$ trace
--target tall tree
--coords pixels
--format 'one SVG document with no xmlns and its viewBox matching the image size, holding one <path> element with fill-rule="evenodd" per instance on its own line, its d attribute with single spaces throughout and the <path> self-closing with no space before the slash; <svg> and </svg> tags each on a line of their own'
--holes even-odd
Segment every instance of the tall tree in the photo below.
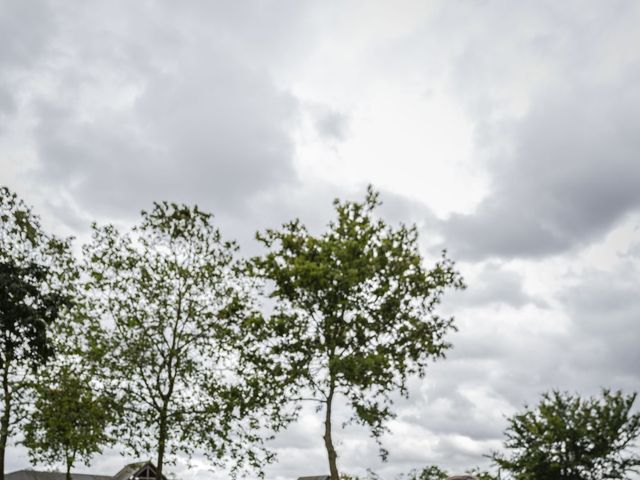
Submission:
<svg viewBox="0 0 640 480">
<path fill-rule="evenodd" d="M 428 363 L 444 356 L 450 344 L 445 341 L 445 335 L 454 328 L 452 319 L 440 316 L 434 311 L 447 287 L 462 288 L 464 283 L 452 264 L 445 256 L 431 268 L 426 268 L 418 246 L 418 234 L 415 226 L 393 228 L 374 216 L 374 210 L 379 205 L 378 194 L 369 186 L 364 203 L 334 201 L 337 217 L 323 234 L 313 237 L 298 220 L 285 224 L 280 231 L 269 230 L 257 237 L 270 252 L 253 260 L 255 274 L 273 285 L 271 296 L 275 301 L 275 311 L 267 321 L 266 329 L 273 335 L 270 348 L 273 355 L 283 361 L 274 368 L 273 375 L 297 392 L 309 392 L 295 397 L 311 399 L 324 408 L 324 439 L 332 480 L 338 480 L 337 455 L 333 440 L 332 413 L 337 396 L 341 396 L 352 408 L 354 421 L 368 426 L 377 442 L 385 429 L 385 421 L 393 416 L 390 396 L 396 392 L 408 396 L 407 377 L 415 374 L 423 376 Z M 387 453 L 381 448 L 383 459 Z"/>
<path fill-rule="evenodd" d="M 539 404 L 511 417 L 506 431 L 505 454 L 494 453 L 493 458 L 503 471 L 511 474 L 512 478 L 519 480 L 583 480 L 626 479 L 630 473 L 640 473 L 640 456 L 634 447 L 634 443 L 640 435 L 640 413 L 632 413 L 637 394 L 624 395 L 620 392 L 604 390 L 601 397 L 584 398 L 564 392 L 555 391 L 545 394 Z"/>
<path fill-rule="evenodd" d="M 92 243 L 85 248 L 86 267 L 89 279 L 87 287 L 96 316 L 103 320 L 107 371 L 124 409 L 119 438 L 136 454 L 155 452 L 159 479 L 168 460 L 178 453 L 190 454 L 196 449 L 203 450 L 213 462 L 219 463 L 229 456 L 235 460 L 234 465 L 245 463 L 258 468 L 270 456 L 261 446 L 264 426 L 278 427 L 281 418 L 270 391 L 261 388 L 264 383 L 251 366 L 243 362 L 242 346 L 252 339 L 250 326 L 254 315 L 249 285 L 243 275 L 235 243 L 224 241 L 211 221 L 211 216 L 198 208 L 166 203 L 155 203 L 151 211 L 142 213 L 142 221 L 131 233 L 121 234 L 112 226 L 94 229 Z"/>
<path fill-rule="evenodd" d="M 33 373 L 53 356 L 53 351 L 49 327 L 72 302 L 72 285 L 78 274 L 70 250 L 69 240 L 60 240 L 43 232 L 39 220 L 27 205 L 6 187 L 0 187 L 0 391 L 0 480 L 4 479 L 5 451 L 9 440 L 24 417 L 31 398 L 30 391 Z"/>
<path fill-rule="evenodd" d="M 52 464 L 61 463 L 65 465 L 66 479 L 71 480 L 71 469 L 79 459 L 87 465 L 94 454 L 101 452 L 103 446 L 111 442 L 107 430 L 114 417 L 116 406 L 110 397 L 93 389 L 91 378 L 69 365 L 64 365 L 52 374 L 43 376 L 35 389 L 36 399 L 34 407 L 25 426 L 23 443 L 29 450 L 29 455 L 34 462 L 42 462 Z"/>
</svg>

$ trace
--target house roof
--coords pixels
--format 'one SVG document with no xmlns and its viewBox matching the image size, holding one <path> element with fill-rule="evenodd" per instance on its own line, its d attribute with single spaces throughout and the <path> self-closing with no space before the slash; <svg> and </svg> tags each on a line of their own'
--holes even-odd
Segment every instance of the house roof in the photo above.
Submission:
<svg viewBox="0 0 640 480">
<path fill-rule="evenodd" d="M 148 462 L 138 462 L 129 464 L 124 467 L 117 473 L 112 477 L 111 476 L 112 480 L 127 480 L 143 467 Z"/>
<path fill-rule="evenodd" d="M 139 477 L 146 479 L 149 478 L 149 473 L 152 472 L 155 478 L 156 467 L 149 461 L 145 462 L 138 462 L 127 465 L 113 476 L 107 475 L 79 474 L 75 473 L 71 474 L 72 480 L 132 480 Z M 5 474 L 5 480 L 65 480 L 66 476 L 64 473 L 29 470 L 21 470 Z M 165 476 L 163 474 L 163 480 L 167 480 Z"/>
<path fill-rule="evenodd" d="M 20 470 L 5 474 L 5 480 L 65 480 L 66 477 L 65 473 L 55 472 L 46 472 L 31 470 Z M 112 476 L 85 474 L 80 474 L 72 473 L 72 480 L 112 480 Z"/>
</svg>

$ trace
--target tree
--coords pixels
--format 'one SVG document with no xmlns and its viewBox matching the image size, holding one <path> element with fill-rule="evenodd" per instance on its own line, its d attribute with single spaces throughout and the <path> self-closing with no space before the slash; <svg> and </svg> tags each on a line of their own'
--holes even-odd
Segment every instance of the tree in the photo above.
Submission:
<svg viewBox="0 0 640 480">
<path fill-rule="evenodd" d="M 245 462 L 257 468 L 271 457 L 261 446 L 264 436 L 261 432 L 267 425 L 277 428 L 282 418 L 270 392 L 261 388 L 265 381 L 243 360 L 242 345 L 252 341 L 251 330 L 247 327 L 253 320 L 251 289 L 243 275 L 241 262 L 236 258 L 237 245 L 222 239 L 219 230 L 212 226 L 211 215 L 198 209 L 164 202 L 155 204 L 151 212 L 142 212 L 142 221 L 131 233 L 121 234 L 112 226 L 94 227 L 92 243 L 85 248 L 86 269 L 89 279 L 87 287 L 96 317 L 102 319 L 106 372 L 122 404 L 124 414 L 119 423 L 119 438 L 136 454 L 155 452 L 158 478 L 162 475 L 167 459 L 178 453 L 190 454 L 196 449 L 202 449 L 216 465 L 227 457 L 234 458 L 236 467 Z"/>
<path fill-rule="evenodd" d="M 41 382 L 36 389 L 37 397 L 34 408 L 25 427 L 25 437 L 23 443 L 29 450 L 29 455 L 34 462 L 42 462 L 52 464 L 61 462 L 65 465 L 66 479 L 71 480 L 70 472 L 77 460 L 81 460 L 87 465 L 93 455 L 101 452 L 101 447 L 111 442 L 106 430 L 114 418 L 116 407 L 110 396 L 98 394 L 91 386 L 91 379 L 65 365 L 53 375 L 48 375 L 50 383 Z"/>
<path fill-rule="evenodd" d="M 472 469 L 467 472 L 471 477 L 472 478 L 476 480 L 500 480 L 500 476 L 496 476 L 491 473 L 482 470 L 476 467 Z"/>
<path fill-rule="evenodd" d="M 422 468 L 421 470 L 414 469 L 406 476 L 407 480 L 445 480 L 448 478 L 448 474 L 443 470 L 437 466 L 433 465 Z"/>
<path fill-rule="evenodd" d="M 374 218 L 374 210 L 379 205 L 378 194 L 369 187 L 364 203 L 334 201 L 337 217 L 321 236 L 312 236 L 298 220 L 285 224 L 281 231 L 269 230 L 256 237 L 270 252 L 253 260 L 254 274 L 272 285 L 271 298 L 275 300 L 274 312 L 266 321 L 266 330 L 271 332 L 270 349 L 272 356 L 282 359 L 271 374 L 291 388 L 293 401 L 311 399 L 324 408 L 324 439 L 332 480 L 338 480 L 337 455 L 332 438 L 332 409 L 337 396 L 347 401 L 353 412 L 352 420 L 368 426 L 377 442 L 385 429 L 385 421 L 392 417 L 391 396 L 395 391 L 407 396 L 407 377 L 415 374 L 423 376 L 428 363 L 444 356 L 450 345 L 443 337 L 454 328 L 453 319 L 440 317 L 434 311 L 446 288 L 463 288 L 462 279 L 446 255 L 430 269 L 425 268 L 418 246 L 418 234 L 415 226 L 391 228 L 384 221 Z M 387 453 L 381 448 L 383 459 Z"/>
<path fill-rule="evenodd" d="M 544 394 L 539 404 L 534 408 L 528 408 L 508 419 L 505 447 L 509 454 L 494 453 L 492 457 L 499 466 L 518 480 L 583 480 L 624 479 L 630 473 L 639 471 L 640 457 L 632 446 L 640 434 L 640 413 L 631 414 L 636 394 L 624 395 L 620 391 L 612 393 L 604 389 L 600 398 L 591 397 L 584 399 L 577 395 L 556 391 Z"/>
<path fill-rule="evenodd" d="M 73 302 L 72 285 L 78 274 L 70 250 L 70 240 L 60 240 L 43 232 L 39 220 L 27 205 L 6 187 L 0 187 L 0 383 L 0 480 L 4 479 L 4 457 L 9 438 L 15 433 L 17 427 L 24 418 L 29 404 L 33 373 L 54 355 L 49 331 L 50 327 Z"/>
<path fill-rule="evenodd" d="M 409 472 L 406 476 L 407 480 L 447 480 L 451 479 L 460 480 L 498 480 L 494 476 L 477 468 L 468 471 L 466 475 L 454 476 L 450 476 L 446 471 L 435 465 L 424 467 L 421 470 L 415 469 Z"/>
</svg>

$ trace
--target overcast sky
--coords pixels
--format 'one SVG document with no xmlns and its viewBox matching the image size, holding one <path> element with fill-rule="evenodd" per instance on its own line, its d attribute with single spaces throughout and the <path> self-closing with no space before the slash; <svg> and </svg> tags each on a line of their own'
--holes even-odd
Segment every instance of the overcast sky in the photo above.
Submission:
<svg viewBox="0 0 640 480">
<path fill-rule="evenodd" d="M 456 315 L 459 332 L 450 337 L 455 347 L 448 359 L 433 365 L 425 379 L 411 381 L 411 399 L 396 402 L 398 415 L 384 441 L 391 454 L 388 464 L 381 463 L 368 432 L 352 426 L 336 433 L 341 470 L 358 475 L 370 468 L 387 478 L 430 463 L 458 472 L 487 462 L 482 456 L 500 447 L 506 416 L 553 388 L 594 395 L 602 387 L 640 391 L 640 163 L 640 4 L 637 0 L 433 1 L 267 1 L 91 1 L 0 0 L 0 180 L 33 205 L 50 231 L 84 240 L 92 220 L 128 225 L 156 199 L 194 203 L 214 213 L 225 236 L 238 239 L 247 255 L 256 251 L 253 232 L 298 217 L 318 232 L 330 220 L 333 197 L 361 199 L 369 182 L 382 192 L 383 216 L 391 222 L 414 222 L 420 227 L 423 255 L 431 262 L 445 246 L 467 279 L 469 290 L 448 297 L 442 310 Z M 273 443 L 280 460 L 267 469 L 267 479 L 280 480 L 327 472 L 319 417 L 311 409 Z M 206 462 L 195 457 L 191 471 L 181 462 L 170 469 L 185 480 L 226 478 L 222 471 L 209 472 Z M 82 471 L 112 474 L 130 459 L 113 451 L 99 457 Z M 15 446 L 8 451 L 7 471 L 30 466 L 24 450 Z"/>
</svg>

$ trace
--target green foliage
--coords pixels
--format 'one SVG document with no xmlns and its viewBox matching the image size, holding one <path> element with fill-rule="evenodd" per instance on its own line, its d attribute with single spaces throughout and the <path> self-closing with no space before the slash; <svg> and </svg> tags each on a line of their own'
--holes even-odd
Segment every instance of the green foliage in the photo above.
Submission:
<svg viewBox="0 0 640 480">
<path fill-rule="evenodd" d="M 423 468 L 419 470 L 417 469 L 412 470 L 406 477 L 406 480 L 445 480 L 448 478 L 448 474 L 443 470 L 435 465 L 431 465 Z"/>
<path fill-rule="evenodd" d="M 467 472 L 467 473 L 475 478 L 475 479 L 480 480 L 499 480 L 499 477 L 492 474 L 486 471 L 484 471 L 476 467 Z"/>
<path fill-rule="evenodd" d="M 31 461 L 50 464 L 61 463 L 66 467 L 67 479 L 70 479 L 70 471 L 78 459 L 88 464 L 93 454 L 100 453 L 102 446 L 110 442 L 106 429 L 112 421 L 116 410 L 114 403 L 108 395 L 100 395 L 92 390 L 90 380 L 79 373 L 73 371 L 68 365 L 46 377 L 51 382 L 46 385 L 43 381 L 35 388 L 36 398 L 34 408 L 25 427 L 23 444 L 29 449 Z"/>
<path fill-rule="evenodd" d="M 332 477 L 336 480 L 335 453 L 331 441 L 331 406 L 335 395 L 341 395 L 353 409 L 353 420 L 368 427 L 377 441 L 385 430 L 385 422 L 393 416 L 390 396 L 396 392 L 408 395 L 406 384 L 409 375 L 424 375 L 428 363 L 444 356 L 450 345 L 444 338 L 454 327 L 452 319 L 439 316 L 435 309 L 447 287 L 462 288 L 463 283 L 452 262 L 444 256 L 430 269 L 425 268 L 418 246 L 418 235 L 416 227 L 392 227 L 374 217 L 374 210 L 379 205 L 378 194 L 369 188 L 364 203 L 335 201 L 336 218 L 325 233 L 313 237 L 298 220 L 285 224 L 280 231 L 268 230 L 256 237 L 270 252 L 253 260 L 254 273 L 272 286 L 271 296 L 276 303 L 274 312 L 267 321 L 266 330 L 271 333 L 271 352 L 282 361 L 274 368 L 273 375 L 290 386 L 293 398 L 300 398 L 299 392 L 309 392 L 309 396 L 325 406 L 325 443 L 328 452 Z"/>
<path fill-rule="evenodd" d="M 640 433 L 640 414 L 631 412 L 637 394 L 625 395 L 604 390 L 601 397 L 584 399 L 578 396 L 556 391 L 543 395 L 541 402 L 534 408 L 526 408 L 524 412 L 515 415 L 509 419 L 505 444 L 508 455 L 495 453 L 492 457 L 500 467 L 518 480 L 595 480 L 628 478 L 629 473 L 640 471 L 640 457 L 633 447 Z"/>
<path fill-rule="evenodd" d="M 272 456 L 261 447 L 266 427 L 278 427 L 284 420 L 269 390 L 263 387 L 269 380 L 246 361 L 242 348 L 255 342 L 251 325 L 256 324 L 251 296 L 252 288 L 244 276 L 241 262 L 236 259 L 237 245 L 222 239 L 219 231 L 211 224 L 211 215 L 187 206 L 158 202 L 151 211 L 142 213 L 142 222 L 129 233 L 121 234 L 112 226 L 94 227 L 93 241 L 85 250 L 88 294 L 94 309 L 93 315 L 102 320 L 102 333 L 95 342 L 104 356 L 104 377 L 108 378 L 123 406 L 124 416 L 120 419 L 119 438 L 136 455 L 156 453 L 158 470 L 177 453 L 190 454 L 197 448 L 207 454 L 215 465 L 231 456 L 236 467 L 243 463 L 259 467 Z"/>
<path fill-rule="evenodd" d="M 69 240 L 60 240 L 43 232 L 38 219 L 17 196 L 5 187 L 0 187 L 0 378 L 2 384 L 0 390 L 0 478 L 3 478 L 5 448 L 10 437 L 24 418 L 32 396 L 30 389 L 33 384 L 33 374 L 52 357 L 54 352 L 51 336 L 51 325 L 58 321 L 74 304 L 74 288 L 78 273 L 71 253 Z"/>
</svg>

